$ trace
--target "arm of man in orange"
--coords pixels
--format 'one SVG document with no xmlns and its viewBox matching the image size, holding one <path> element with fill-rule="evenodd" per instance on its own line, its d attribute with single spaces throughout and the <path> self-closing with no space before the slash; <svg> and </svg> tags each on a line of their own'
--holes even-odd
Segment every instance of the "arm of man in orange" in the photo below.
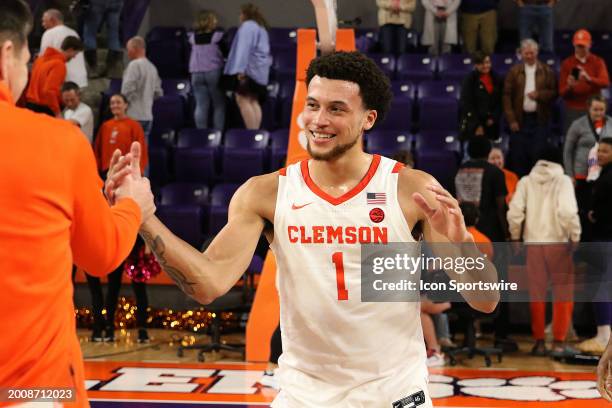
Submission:
<svg viewBox="0 0 612 408">
<path fill-rule="evenodd" d="M 98 176 L 92 151 L 86 139 L 77 133 L 73 142 L 77 144 L 76 149 L 75 167 L 72 171 L 74 191 L 74 210 L 72 222 L 72 228 L 71 245 L 75 264 L 84 269 L 90 274 L 96 276 L 101 276 L 108 273 L 117 267 L 129 254 L 135 242 L 137 233 L 141 222 L 141 211 L 138 205 L 134 200 L 127 198 L 120 199 L 114 206 L 110 207 L 102 193 L 103 184 Z"/>
<path fill-rule="evenodd" d="M 599 87 L 604 88 L 609 86 L 610 84 L 609 76 L 607 68 L 603 60 L 599 59 L 598 61 L 598 65 L 595 71 L 595 75 L 591 75 L 591 83 Z"/>
<path fill-rule="evenodd" d="M 57 115 L 61 113 L 61 88 L 65 80 L 67 70 L 66 69 L 66 64 L 62 62 L 59 62 L 50 70 L 45 82 L 43 89 L 43 95 L 42 97 L 45 102 L 53 111 Z"/>
</svg>

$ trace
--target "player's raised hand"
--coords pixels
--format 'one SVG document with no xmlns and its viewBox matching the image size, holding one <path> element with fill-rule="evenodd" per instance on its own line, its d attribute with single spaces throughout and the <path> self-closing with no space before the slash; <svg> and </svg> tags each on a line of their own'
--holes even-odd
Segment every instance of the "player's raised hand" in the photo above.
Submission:
<svg viewBox="0 0 612 408">
<path fill-rule="evenodd" d="M 142 171 L 140 166 L 141 160 L 141 150 L 142 148 L 139 142 L 133 142 L 130 148 L 131 164 L 132 176 L 136 179 L 142 178 Z"/>
<path fill-rule="evenodd" d="M 430 225 L 436 232 L 446 237 L 450 242 L 457 243 L 465 242 L 471 240 L 471 236 L 467 230 L 462 213 L 457 200 L 446 190 L 439 185 L 431 184 L 425 188 L 432 194 L 430 196 L 436 200 L 438 206 L 431 206 L 422 193 L 413 193 L 413 199 L 425 214 Z"/>
<path fill-rule="evenodd" d="M 115 201 L 114 190 L 123 183 L 126 176 L 130 175 L 132 171 L 130 167 L 132 159 L 130 152 L 126 156 L 122 156 L 120 150 L 116 149 L 113 153 L 110 163 L 104 187 L 104 193 L 110 205 L 113 205 Z"/>
</svg>

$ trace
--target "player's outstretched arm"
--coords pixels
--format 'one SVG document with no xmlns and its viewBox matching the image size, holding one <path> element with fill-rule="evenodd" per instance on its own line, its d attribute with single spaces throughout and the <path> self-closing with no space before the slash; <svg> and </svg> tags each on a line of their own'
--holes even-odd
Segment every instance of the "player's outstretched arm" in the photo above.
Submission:
<svg viewBox="0 0 612 408">
<path fill-rule="evenodd" d="M 598 389 L 602 397 L 603 398 L 612 403 L 612 337 L 608 343 L 607 347 L 600 360 L 597 369 L 597 383 Z"/>
<path fill-rule="evenodd" d="M 249 265 L 264 227 L 264 219 L 257 212 L 255 203 L 262 201 L 256 180 L 251 179 L 239 189 L 231 200 L 227 225 L 222 229 L 203 254 L 176 236 L 155 217 L 141 226 L 140 234 L 155 255 L 162 268 L 176 283 L 182 291 L 202 304 L 208 304 L 231 289 Z"/>
<path fill-rule="evenodd" d="M 415 224 L 419 221 L 423 221 L 423 232 L 425 240 L 432 244 L 457 244 L 455 245 L 434 245 L 433 250 L 438 257 L 459 257 L 475 259 L 482 256 L 466 226 L 457 200 L 447 191 L 431 176 L 426 173 L 415 170 L 401 170 L 400 175 L 400 200 L 404 201 L 401 208 L 412 208 L 414 212 L 408 215 Z M 446 271 L 450 277 L 460 283 L 494 283 L 498 281 L 496 268 L 490 261 L 485 260 L 483 269 L 474 268 L 466 270 L 460 274 L 453 271 Z M 499 290 L 474 290 L 472 291 L 461 291 L 462 295 L 473 309 L 488 313 L 494 310 L 499 300 Z"/>
</svg>

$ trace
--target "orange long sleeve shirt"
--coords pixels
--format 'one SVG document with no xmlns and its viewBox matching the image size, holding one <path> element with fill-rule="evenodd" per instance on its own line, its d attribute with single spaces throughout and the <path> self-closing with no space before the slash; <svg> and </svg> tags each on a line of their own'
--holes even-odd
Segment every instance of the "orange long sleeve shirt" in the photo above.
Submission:
<svg viewBox="0 0 612 408">
<path fill-rule="evenodd" d="M 42 56 L 36 59 L 33 65 L 29 83 L 26 95 L 26 101 L 49 107 L 56 115 L 61 113 L 61 88 L 65 80 L 67 70 L 66 65 L 66 59 L 62 52 L 54 48 L 49 47 Z"/>
<path fill-rule="evenodd" d="M 140 124 L 136 121 L 128 117 L 121 119 L 112 119 L 103 123 L 98 132 L 94 144 L 94 151 L 99 170 L 104 171 L 108 170 L 111 158 L 114 151 L 119 148 L 123 155 L 129 153 L 132 142 L 139 142 L 142 148 L 140 167 L 144 171 L 148 162 L 148 155 L 144 132 Z"/>
<path fill-rule="evenodd" d="M 608 72 L 605 61 L 601 58 L 593 54 L 589 54 L 584 65 L 573 55 L 567 58 L 563 61 L 560 69 L 559 82 L 559 93 L 565 102 L 567 107 L 578 110 L 585 110 L 588 108 L 587 103 L 589 97 L 600 93 L 602 89 L 608 87 L 610 83 Z M 567 80 L 574 67 L 582 67 L 588 74 L 591 78 L 590 82 L 583 79 L 578 80 L 574 87 L 570 88 Z"/>
<path fill-rule="evenodd" d="M 506 203 L 509 203 L 513 196 L 516 190 L 519 179 L 517 174 L 511 171 L 506 169 L 502 169 L 505 178 L 505 182 L 508 193 L 506 197 Z"/>
<path fill-rule="evenodd" d="M 488 237 L 473 226 L 467 228 L 468 232 L 473 236 L 475 243 L 477 247 L 483 254 L 487 255 L 488 259 L 492 261 L 493 260 L 494 252 L 493 246 L 490 239 Z"/>
<path fill-rule="evenodd" d="M 73 262 L 97 277 L 114 270 L 127 256 L 133 247 L 141 219 L 140 209 L 132 199 L 124 198 L 111 208 L 103 196 L 92 150 L 78 129 L 69 123 L 14 106 L 9 89 L 0 81 L 0 144 L 5 154 L 0 163 L 0 286 L 0 320 L 5 326 L 0 338 L 0 388 L 37 387 L 73 387 L 76 391 L 76 401 L 65 406 L 88 406 L 84 382 L 83 362 L 76 330 L 71 272 Z"/>
</svg>

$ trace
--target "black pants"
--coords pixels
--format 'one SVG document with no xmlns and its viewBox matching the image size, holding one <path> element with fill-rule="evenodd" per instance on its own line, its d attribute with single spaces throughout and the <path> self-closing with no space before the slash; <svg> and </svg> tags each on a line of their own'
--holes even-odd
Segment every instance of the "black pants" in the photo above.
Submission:
<svg viewBox="0 0 612 408">
<path fill-rule="evenodd" d="M 104 299 L 101 282 L 99 278 L 86 274 L 88 284 L 92 298 L 92 302 L 94 322 L 94 329 L 110 328 L 114 327 L 114 318 L 117 307 L 123 272 L 123 263 L 114 271 L 108 275 L 108 282 L 106 299 Z M 137 324 L 139 328 L 146 328 L 147 324 L 147 316 L 148 300 L 145 282 L 138 282 L 132 281 L 132 288 L 135 295 L 137 308 L 136 315 Z M 135 255 L 143 244 L 141 239 L 138 238 L 131 255 Z M 102 314 L 102 308 L 106 308 L 106 320 Z"/>
<path fill-rule="evenodd" d="M 591 207 L 592 183 L 588 182 L 585 180 L 576 180 L 575 191 L 580 221 L 582 230 L 581 235 L 581 242 L 588 242 L 592 241 L 592 224 L 588 218 L 588 212 Z"/>
<path fill-rule="evenodd" d="M 272 336 L 270 345 L 271 349 L 269 361 L 271 363 L 278 364 L 278 360 L 282 352 L 282 342 L 281 337 L 280 324 L 276 329 Z"/>
</svg>

